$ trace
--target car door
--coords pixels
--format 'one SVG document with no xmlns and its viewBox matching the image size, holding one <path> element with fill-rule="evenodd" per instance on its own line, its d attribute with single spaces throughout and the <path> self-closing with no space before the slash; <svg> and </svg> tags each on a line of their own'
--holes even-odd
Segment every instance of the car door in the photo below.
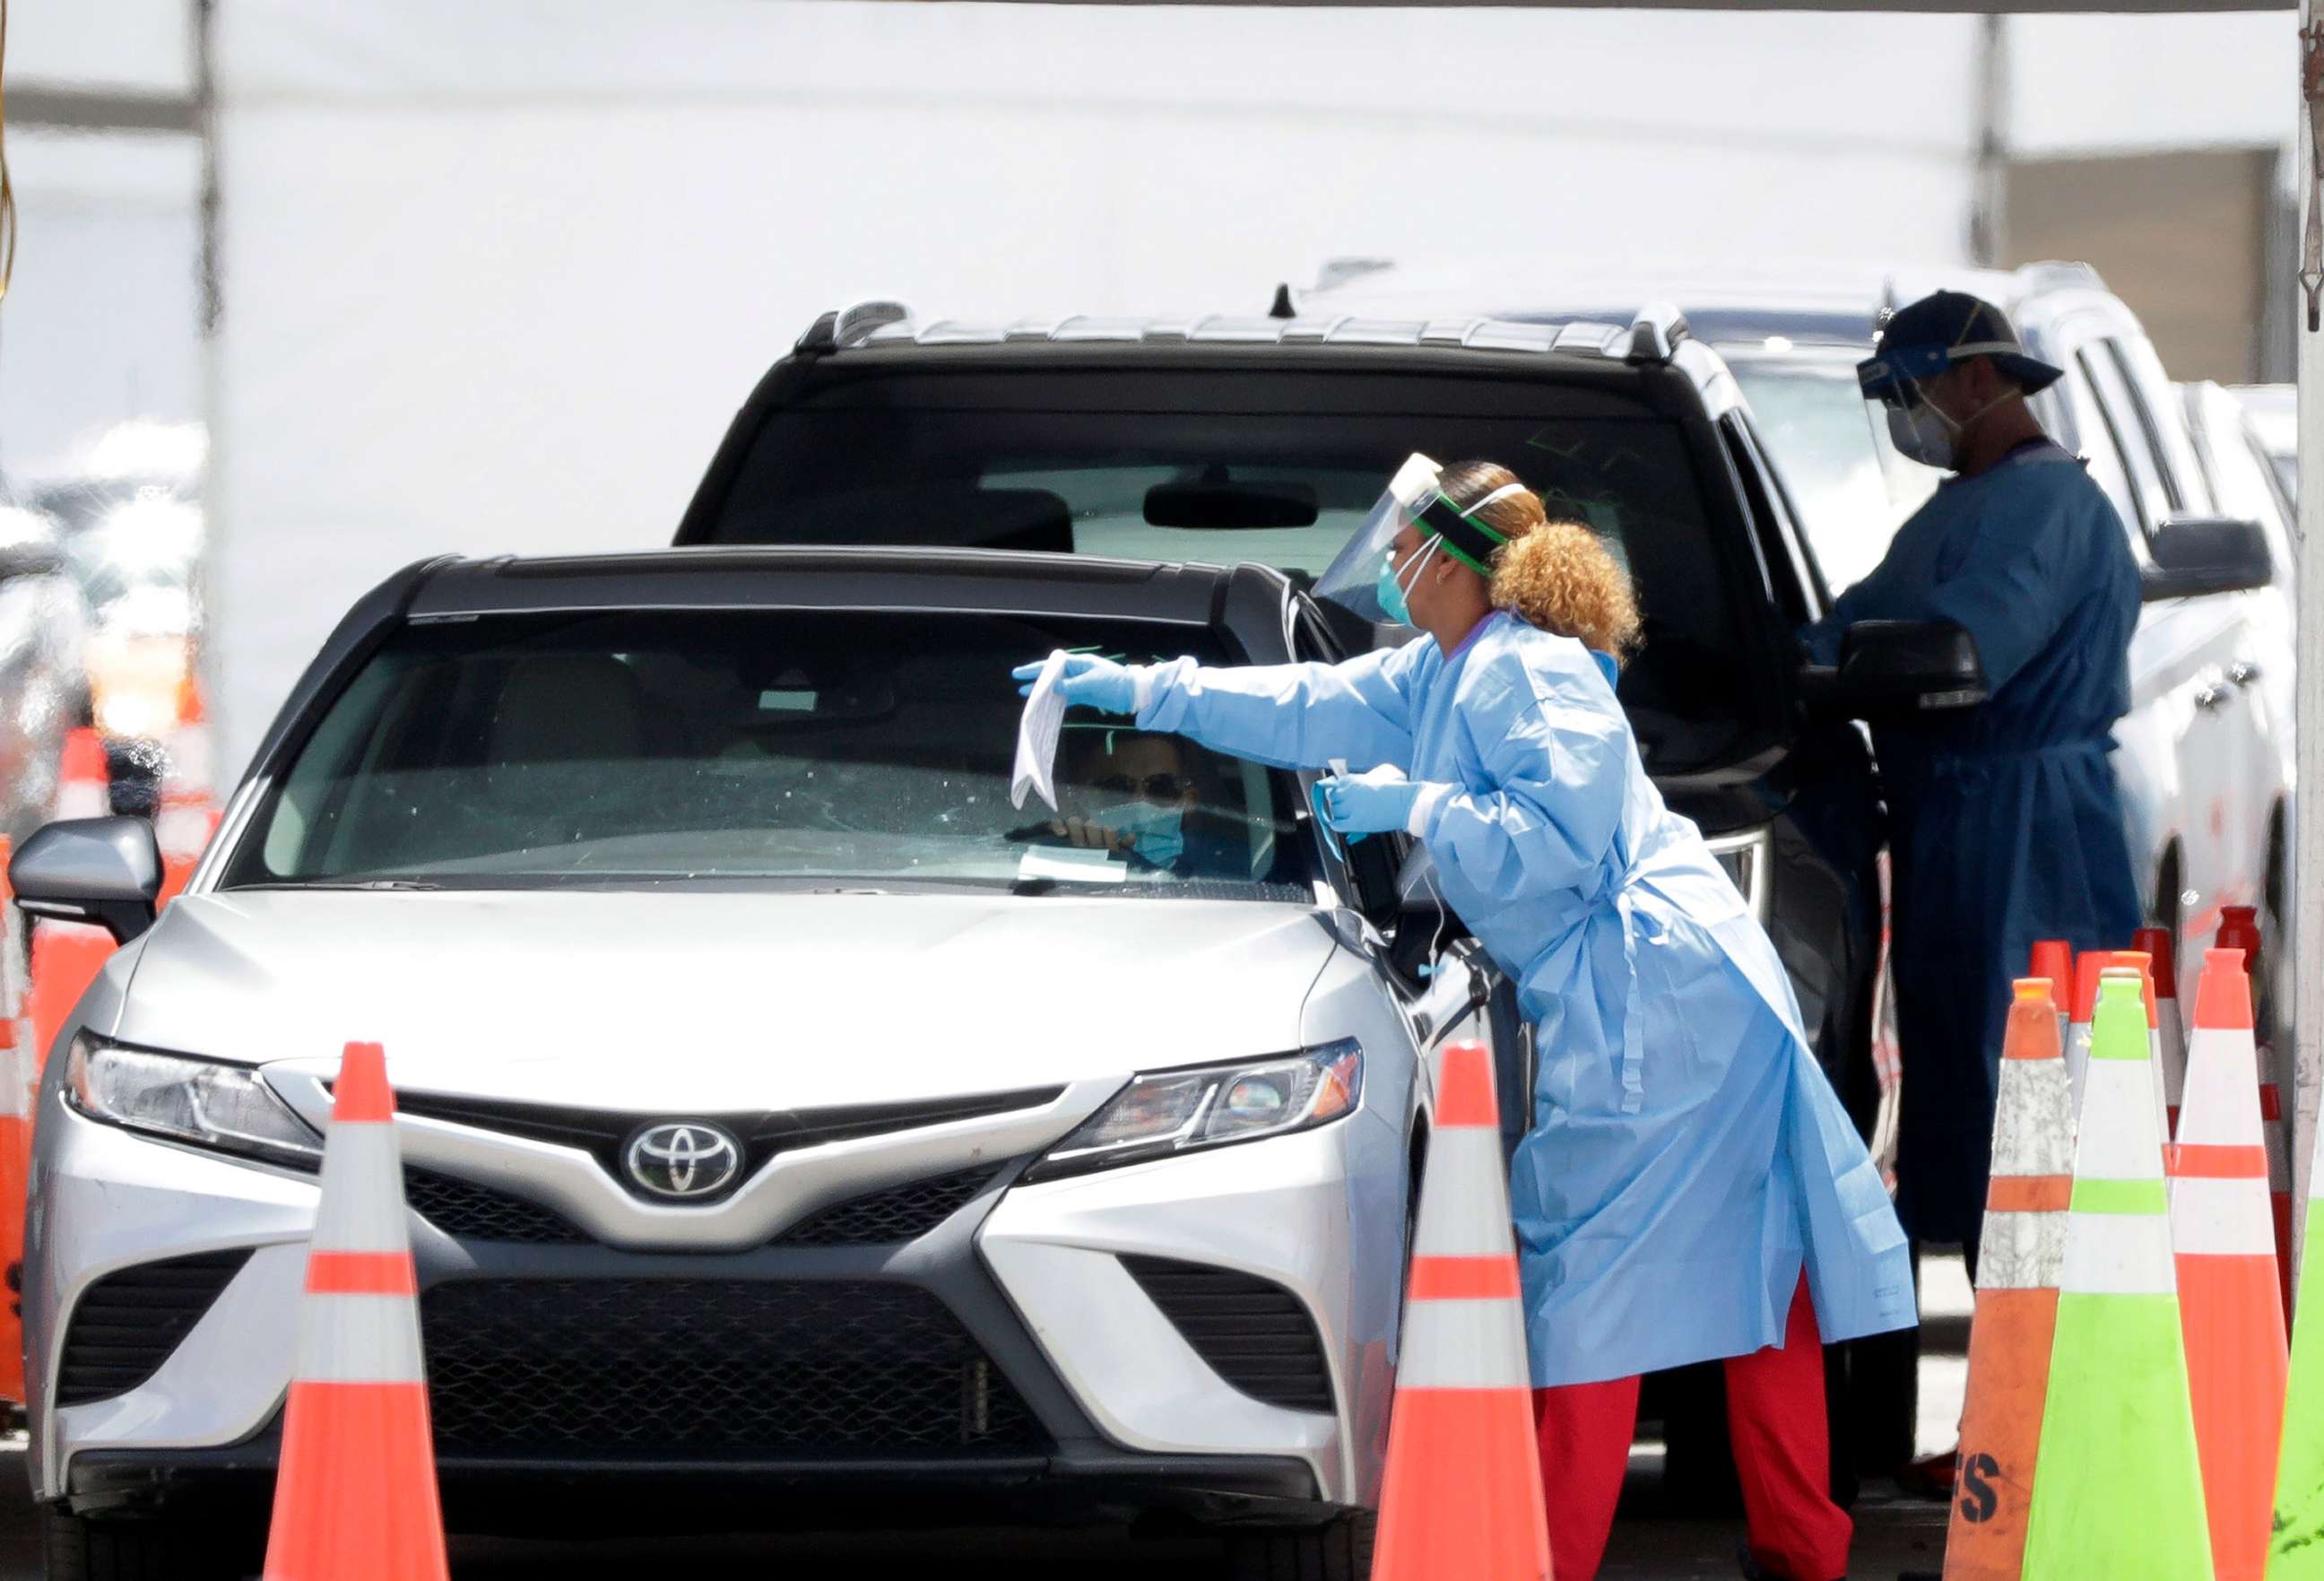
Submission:
<svg viewBox="0 0 2324 1581">
<path fill-rule="evenodd" d="M 2236 658 L 2236 613 L 2220 598 L 2155 602 L 2143 607 L 2132 644 L 2133 715 L 2117 732 L 2124 780 L 2142 799 L 2144 870 L 2138 875 L 2150 915 L 2182 939 L 2198 936 L 2187 924 L 2216 911 L 2222 892 L 2232 892 L 2243 866 L 2227 818 L 2238 742 L 2228 713 L 2235 698 L 2227 670 Z M 2115 494 L 2141 568 L 2152 563 L 2151 540 L 2170 520 L 2209 512 L 2209 501 L 2180 431 L 2176 446 L 2155 404 L 2134 379 L 2115 325 L 2069 343 L 2069 401 L 2086 406 L 2089 421 L 2079 425 L 2088 444 L 2103 432 L 2107 466 L 2093 462 L 2093 475 Z"/>
<path fill-rule="evenodd" d="M 1319 829 L 1346 876 L 1346 888 L 1377 935 L 1376 955 L 1397 993 L 1428 1068 L 1432 1093 L 1443 1049 L 1451 1042 L 1483 1040 L 1492 1051 L 1504 1140 L 1512 1150 L 1529 1120 L 1532 1075 L 1530 1030 L 1517 1004 L 1514 985 L 1495 966 L 1459 918 L 1443 906 L 1426 857 L 1408 837 L 1397 834 L 1370 838 L 1351 848 Z M 1301 595 L 1292 606 L 1290 643 L 1296 658 L 1330 663 L 1343 657 L 1340 644 L 1313 603 Z"/>
<path fill-rule="evenodd" d="M 2241 793 L 2236 809 L 2246 850 L 2256 855 L 2262 892 L 2273 920 L 2280 926 L 2288 856 L 2282 819 L 2292 778 L 2293 695 L 2292 668 L 2294 637 L 2292 512 L 2246 412 L 2232 394 L 2214 384 L 2183 387 L 2190 430 L 2217 509 L 2224 517 L 2258 522 L 2268 539 L 2276 576 L 2269 587 L 2232 596 L 2241 610 L 2239 658 L 2228 673 L 2248 727 L 2242 734 L 2248 755 L 2238 768 Z"/>
</svg>

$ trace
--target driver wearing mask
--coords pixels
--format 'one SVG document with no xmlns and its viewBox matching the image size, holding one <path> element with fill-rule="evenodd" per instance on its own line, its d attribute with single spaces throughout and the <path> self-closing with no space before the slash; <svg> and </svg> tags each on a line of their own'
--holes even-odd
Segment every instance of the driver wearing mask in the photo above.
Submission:
<svg viewBox="0 0 2324 1581">
<path fill-rule="evenodd" d="M 1068 726 L 1062 738 L 1068 762 L 1066 781 L 1076 790 L 1068 805 L 1087 808 L 1086 812 L 1066 812 L 1047 827 L 1048 834 L 1076 847 L 1104 850 L 1125 856 L 1133 865 L 1185 875 L 1199 866 L 1207 871 L 1222 871 L 1216 863 L 1195 861 L 1204 855 L 1199 791 L 1186 771 L 1178 738 L 1115 726 Z"/>
</svg>

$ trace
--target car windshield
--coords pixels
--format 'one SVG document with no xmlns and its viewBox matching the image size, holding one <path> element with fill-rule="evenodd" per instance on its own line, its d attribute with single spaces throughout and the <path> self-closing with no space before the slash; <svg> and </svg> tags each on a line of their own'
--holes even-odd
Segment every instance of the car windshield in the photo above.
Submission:
<svg viewBox="0 0 2324 1581">
<path fill-rule="evenodd" d="M 223 886 L 398 884 L 453 888 L 690 884 L 925 890 L 965 889 L 1313 901 L 1305 838 L 1292 820 L 1297 784 L 1277 772 L 1073 711 L 1055 764 L 1061 809 L 1010 804 L 1019 700 L 1009 669 L 1060 646 L 1094 649 L 1135 661 L 1185 653 L 1216 663 L 1228 656 L 1200 629 L 1132 623 L 927 612 L 662 611 L 486 617 L 404 626 L 362 667 L 306 736 L 237 846 Z"/>
<path fill-rule="evenodd" d="M 1731 749 L 1763 707 L 1737 661 L 1760 604 L 1738 587 L 1736 558 L 1748 550 L 1713 524 L 1683 428 L 1675 418 L 1605 385 L 1361 373 L 1086 371 L 1028 370 L 990 374 L 907 373 L 859 363 L 856 377 L 768 414 L 732 478 L 709 536 L 727 543 L 926 543 L 1022 549 L 1215 564 L 1261 562 L 1311 581 L 1346 547 L 1397 466 L 1416 449 L 1446 462 L 1484 457 L 1510 466 L 1556 513 L 1585 522 L 1635 577 L 1645 620 L 1645 643 L 1620 686 L 1650 764 L 1658 771 L 1708 766 Z"/>
<path fill-rule="evenodd" d="M 1933 492 L 1941 474 L 1902 458 L 1888 441 L 1880 409 L 1862 397 L 1850 357 L 1723 348 L 1754 413 L 1757 427 L 1803 520 L 1812 550 L 1832 593 L 1858 582 L 1878 563 L 1898 528 Z"/>
</svg>

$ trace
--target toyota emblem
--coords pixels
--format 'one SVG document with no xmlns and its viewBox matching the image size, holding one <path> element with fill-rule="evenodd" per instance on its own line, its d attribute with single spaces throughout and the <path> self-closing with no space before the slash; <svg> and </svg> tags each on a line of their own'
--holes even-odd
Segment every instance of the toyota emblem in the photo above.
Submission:
<svg viewBox="0 0 2324 1581">
<path fill-rule="evenodd" d="M 676 1198 L 696 1198 L 715 1194 L 729 1185 L 742 1168 L 742 1153 L 737 1140 L 722 1127 L 701 1122 L 660 1123 L 642 1129 L 632 1139 L 623 1154 L 626 1171 L 636 1186 L 655 1196 Z"/>
</svg>

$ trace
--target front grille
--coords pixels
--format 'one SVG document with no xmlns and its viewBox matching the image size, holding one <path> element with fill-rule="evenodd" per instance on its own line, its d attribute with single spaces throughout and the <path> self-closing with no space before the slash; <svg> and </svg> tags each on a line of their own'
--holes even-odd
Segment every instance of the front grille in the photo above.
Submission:
<svg viewBox="0 0 2324 1581">
<path fill-rule="evenodd" d="M 949 1309 L 924 1289 L 885 1281 L 466 1280 L 437 1285 L 422 1295 L 421 1312 L 434 1425 L 439 1451 L 581 1460 L 640 1454 L 710 1460 L 942 1456 L 1038 1451 L 1047 1441 L 1022 1399 Z"/>
<path fill-rule="evenodd" d="M 580 1229 L 551 1209 L 521 1197 L 475 1182 L 408 1166 L 403 1173 L 407 1206 L 444 1233 L 461 1239 L 532 1244 L 569 1244 L 586 1242 L 590 1238 Z"/>
<path fill-rule="evenodd" d="M 936 1100 L 805 1110 L 664 1116 L 420 1093 L 397 1094 L 400 1114 L 449 1122 L 588 1151 L 611 1177 L 629 1187 L 621 1155 L 626 1144 L 641 1127 L 664 1118 L 708 1120 L 723 1126 L 741 1141 L 744 1157 L 734 1183 L 737 1188 L 779 1152 L 843 1140 L 852 1140 L 1045 1106 L 1064 1091 L 1054 1086 Z"/>
<path fill-rule="evenodd" d="M 1270 1281 L 1227 1268 L 1126 1254 L 1119 1260 L 1192 1347 L 1217 1373 L 1234 1387 L 1268 1404 L 1303 1411 L 1331 1412 L 1335 1407 L 1322 1342 L 1308 1310 L 1292 1292 Z"/>
<path fill-rule="evenodd" d="M 62 1407 L 115 1397 L 141 1386 L 156 1373 L 248 1260 L 252 1250 L 243 1248 L 143 1264 L 104 1276 L 89 1287 L 73 1309 L 60 1363 L 55 1401 Z"/>
<path fill-rule="evenodd" d="M 996 1168 L 989 1163 L 952 1174 L 909 1182 L 835 1205 L 779 1235 L 775 1244 L 788 1245 L 829 1245 L 889 1244 L 911 1240 L 932 1230 L 979 1194 L 994 1177 Z"/>
</svg>

